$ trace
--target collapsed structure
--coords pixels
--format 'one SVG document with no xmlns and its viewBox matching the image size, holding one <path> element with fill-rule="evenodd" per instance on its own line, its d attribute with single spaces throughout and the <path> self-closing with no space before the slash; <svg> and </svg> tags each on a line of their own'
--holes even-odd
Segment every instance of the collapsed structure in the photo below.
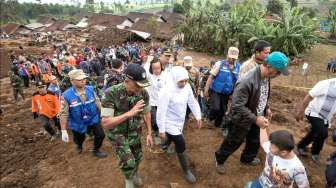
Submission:
<svg viewBox="0 0 336 188">
<path fill-rule="evenodd" d="M 32 37 L 38 41 L 43 41 L 48 39 L 48 36 L 60 38 L 65 41 L 69 38 L 78 37 L 80 41 L 89 41 L 93 43 L 99 43 L 103 45 L 109 43 L 119 44 L 120 43 L 131 40 L 140 40 L 147 41 L 154 38 L 158 40 L 169 40 L 175 37 L 174 27 L 184 19 L 183 15 L 175 13 L 159 12 L 157 14 L 134 12 L 130 12 L 125 16 L 102 13 L 93 14 L 89 16 L 82 16 L 77 23 L 71 22 L 64 20 L 58 20 L 54 18 L 46 16 L 39 17 L 36 22 L 25 25 L 11 23 L 1 26 L 1 34 L 12 37 Z"/>
</svg>

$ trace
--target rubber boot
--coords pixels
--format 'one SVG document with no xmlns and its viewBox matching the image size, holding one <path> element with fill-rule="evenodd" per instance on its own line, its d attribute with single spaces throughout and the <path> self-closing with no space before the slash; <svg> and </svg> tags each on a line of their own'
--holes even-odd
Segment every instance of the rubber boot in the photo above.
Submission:
<svg viewBox="0 0 336 188">
<path fill-rule="evenodd" d="M 141 178 L 138 174 L 139 173 L 135 173 L 135 174 L 132 178 L 132 180 L 134 184 L 135 185 L 139 187 L 143 186 L 143 182 Z"/>
<path fill-rule="evenodd" d="M 183 153 L 181 153 L 177 154 L 180 164 L 183 170 L 185 179 L 190 183 L 194 183 L 196 182 L 196 178 L 195 177 L 190 170 L 189 167 L 186 154 L 185 152 Z"/>
<path fill-rule="evenodd" d="M 132 180 L 133 179 L 125 179 L 125 188 L 134 188 L 134 184 Z"/>
</svg>

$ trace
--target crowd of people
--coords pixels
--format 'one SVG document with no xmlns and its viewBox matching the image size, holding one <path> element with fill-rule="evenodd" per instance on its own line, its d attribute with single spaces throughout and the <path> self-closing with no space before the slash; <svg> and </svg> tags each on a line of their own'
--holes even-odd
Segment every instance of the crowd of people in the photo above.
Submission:
<svg viewBox="0 0 336 188">
<path fill-rule="evenodd" d="M 152 46 L 146 50 L 144 45 L 136 42 L 99 49 L 92 47 L 87 47 L 75 50 L 66 44 L 54 47 L 54 55 L 44 54 L 34 56 L 21 53 L 11 52 L 10 57 L 12 64 L 10 75 L 15 102 L 19 101 L 19 95 L 25 100 L 24 88 L 34 84 L 38 87 L 32 97 L 32 106 L 33 118 L 39 120 L 52 140 L 60 138 L 67 143 L 70 139 L 67 131 L 71 130 L 74 145 L 78 154 L 82 153 L 84 140 L 88 136 L 93 139 L 92 155 L 102 159 L 109 154 L 100 150 L 105 137 L 109 140 L 118 159 L 120 169 L 125 178 L 125 188 L 143 185 L 138 169 L 142 156 L 142 147 L 141 143 L 142 125 L 146 126 L 146 143 L 149 148 L 156 145 L 166 154 L 176 153 L 185 179 L 190 183 L 196 183 L 197 179 L 189 168 L 185 139 L 183 135 L 185 123 L 196 120 L 196 128 L 200 128 L 205 120 L 210 127 L 224 129 L 227 134 L 214 154 L 216 169 L 219 174 L 226 174 L 229 170 L 223 165 L 235 151 L 245 142 L 245 146 L 240 159 L 242 165 L 258 166 L 261 162 L 257 155 L 260 145 L 266 154 L 265 166 L 259 177 L 246 184 L 246 188 L 273 187 L 292 187 L 294 183 L 301 188 L 310 187 L 305 167 L 294 151 L 297 147 L 297 154 L 301 157 L 308 156 L 307 146 L 312 143 L 311 158 L 314 162 L 319 163 L 319 155 L 328 136 L 328 129 L 335 125 L 336 107 L 336 78 L 319 81 L 307 94 L 294 115 L 298 122 L 306 116 L 311 125 L 311 129 L 303 139 L 296 144 L 292 134 L 286 130 L 280 130 L 267 134 L 273 114 L 269 102 L 272 79 L 281 75 L 288 76 L 288 57 L 281 52 L 272 52 L 270 43 L 260 40 L 255 44 L 252 57 L 243 63 L 239 62 L 239 48 L 229 47 L 226 59 L 210 62 L 209 66 L 198 68 L 194 66 L 192 56 L 187 56 L 179 63 L 175 50 L 167 46 Z M 326 172 L 327 186 L 332 188 L 336 183 L 336 153 L 332 153 Z M 171 147 L 172 142 L 175 147 Z"/>
</svg>

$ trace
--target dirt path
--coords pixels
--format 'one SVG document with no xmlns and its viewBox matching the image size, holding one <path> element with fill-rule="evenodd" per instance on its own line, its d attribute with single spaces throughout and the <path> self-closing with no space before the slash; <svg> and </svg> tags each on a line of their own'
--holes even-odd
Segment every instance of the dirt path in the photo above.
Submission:
<svg viewBox="0 0 336 188">
<path fill-rule="evenodd" d="M 1 80 L 1 104 L 4 109 L 4 114 L 0 122 L 1 160 L 1 176 L 0 187 L 88 187 L 92 188 L 107 187 L 123 187 L 122 177 L 117 167 L 117 162 L 109 143 L 105 140 L 103 150 L 111 154 L 105 159 L 96 159 L 88 152 L 93 142 L 88 140 L 85 143 L 85 148 L 83 153 L 79 155 L 75 153 L 72 143 L 64 144 L 60 140 L 52 142 L 45 136 L 36 133 L 40 131 L 41 125 L 32 119 L 29 96 L 33 89 L 25 90 L 28 99 L 17 104 L 11 104 L 11 92 L 8 78 Z M 149 188 L 170 187 L 171 183 L 175 183 L 180 187 L 234 187 L 241 188 L 248 181 L 255 178 L 261 171 L 263 165 L 255 167 L 248 167 L 240 165 L 239 160 L 241 149 L 235 153 L 226 163 L 227 175 L 221 176 L 215 172 L 213 154 L 223 140 L 219 130 L 204 128 L 200 130 L 192 128 L 194 123 L 190 123 L 185 132 L 188 153 L 192 170 L 198 179 L 197 184 L 193 186 L 188 184 L 183 180 L 181 171 L 175 155 L 155 154 L 149 152 L 148 148 L 144 147 L 144 157 L 139 171 L 144 180 L 145 186 Z M 296 102 L 305 94 L 297 90 L 276 91 L 280 88 L 274 87 L 271 99 L 274 115 L 272 130 L 285 129 L 292 131 L 298 140 L 303 134 L 305 129 L 305 123 L 296 123 L 291 114 Z M 312 187 L 324 187 L 324 165 L 316 165 L 308 159 L 302 159 L 308 171 Z M 322 162 L 334 148 L 327 144 L 322 153 Z M 260 151 L 260 157 L 264 160 L 264 154 Z"/>
<path fill-rule="evenodd" d="M 4 113 L 0 119 L 0 154 L 1 172 L 0 187 L 25 187 L 32 188 L 43 187 L 47 188 L 52 187 L 96 188 L 105 187 L 118 188 L 123 187 L 123 179 L 118 167 L 117 161 L 107 140 L 104 141 L 103 150 L 110 154 L 106 159 L 96 159 L 88 152 L 92 145 L 92 141 L 86 140 L 84 152 L 79 155 L 75 153 L 73 143 L 67 144 L 63 143 L 59 140 L 52 142 L 44 134 L 38 134 L 42 128 L 40 123 L 33 120 L 30 109 L 31 103 L 30 97 L 35 87 L 25 90 L 27 100 L 13 104 L 12 99 L 12 92 L 8 77 L 0 80 L 0 103 Z M 223 140 L 219 130 L 203 128 L 199 130 L 193 128 L 193 122 L 191 122 L 185 131 L 188 155 L 192 170 L 199 181 L 194 185 L 189 185 L 183 180 L 181 171 L 175 155 L 156 154 L 149 152 L 149 148 L 143 147 L 144 155 L 139 171 L 147 188 L 165 188 L 175 184 L 180 188 L 190 187 L 209 188 L 221 187 L 226 188 L 242 188 L 246 182 L 258 176 L 262 170 L 263 165 L 255 167 L 248 167 L 240 165 L 239 158 L 243 146 L 229 158 L 225 165 L 228 174 L 223 176 L 216 174 L 214 164 L 214 153 Z M 274 80 L 270 104 L 274 115 L 271 130 L 288 129 L 295 135 L 296 141 L 304 135 L 308 124 L 304 122 L 298 123 L 293 119 L 293 110 L 296 104 L 301 101 L 305 94 L 305 91 L 275 86 L 284 83 L 289 83 L 290 79 L 283 82 L 285 78 Z M 326 144 L 321 155 L 322 164 L 318 165 L 313 163 L 309 159 L 301 158 L 308 172 L 310 182 L 313 188 L 324 187 L 325 182 L 324 177 L 325 160 L 330 153 L 335 150 L 335 146 Z M 207 65 L 212 58 L 219 59 L 219 57 L 213 57 L 206 54 L 191 52 L 183 52 L 180 56 L 192 55 L 196 66 Z M 326 58 L 330 56 L 330 48 L 323 47 L 323 51 L 314 50 L 310 61 L 316 61 L 314 54 L 322 53 Z M 261 151 L 259 155 L 264 161 L 264 155 Z"/>
</svg>

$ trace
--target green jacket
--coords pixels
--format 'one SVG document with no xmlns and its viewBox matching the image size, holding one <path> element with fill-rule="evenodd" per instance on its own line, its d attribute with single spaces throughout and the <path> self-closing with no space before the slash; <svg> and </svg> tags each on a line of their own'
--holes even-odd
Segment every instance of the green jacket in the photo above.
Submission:
<svg viewBox="0 0 336 188">
<path fill-rule="evenodd" d="M 13 73 L 10 75 L 11 86 L 12 84 L 13 88 L 18 89 L 23 88 L 24 84 L 23 79 L 19 76 Z"/>
</svg>

